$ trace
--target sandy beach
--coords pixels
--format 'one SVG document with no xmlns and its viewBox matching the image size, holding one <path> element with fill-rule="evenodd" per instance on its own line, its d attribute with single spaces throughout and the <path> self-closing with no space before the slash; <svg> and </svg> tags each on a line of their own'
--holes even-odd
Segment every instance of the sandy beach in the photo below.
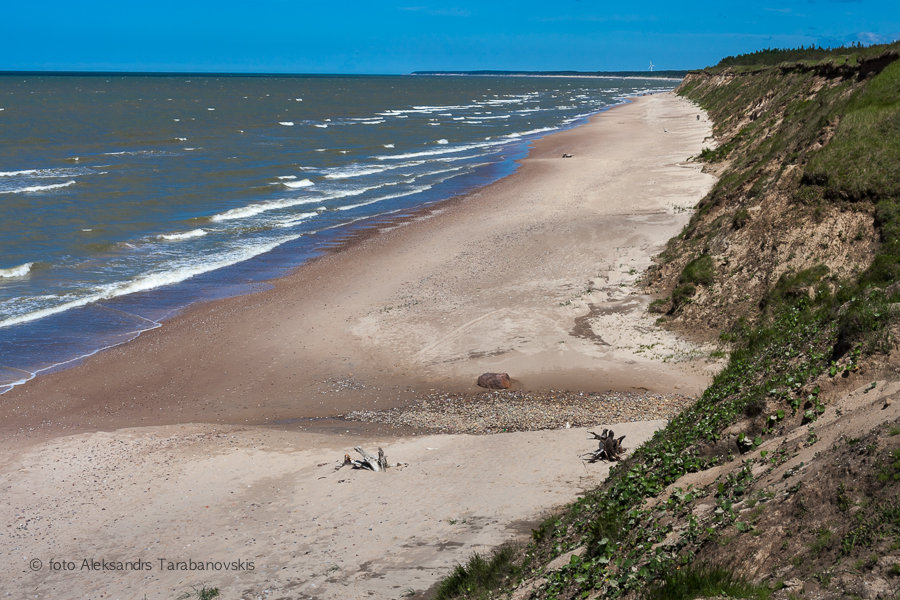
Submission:
<svg viewBox="0 0 900 600">
<path fill-rule="evenodd" d="M 479 435 L 431 434 L 335 419 L 348 412 L 403 408 L 432 393 L 477 393 L 474 381 L 484 371 L 508 371 L 518 391 L 622 392 L 691 395 L 701 391 L 717 368 L 710 351 L 658 328 L 635 282 L 665 242 L 684 226 L 692 208 L 715 181 L 687 158 L 699 153 L 711 129 L 701 110 L 670 93 L 644 97 L 595 116 L 588 124 L 541 139 L 514 174 L 485 188 L 361 235 L 255 294 L 198 305 L 131 342 L 91 357 L 75 368 L 40 377 L 0 397 L 0 485 L 4 499 L 0 586 L 5 598 L 171 598 L 198 585 L 217 585 L 225 598 L 391 598 L 426 589 L 468 555 L 522 535 L 542 515 L 602 481 L 609 464 L 583 465 L 578 456 L 594 447 L 583 426 Z M 408 464 L 381 474 L 333 468 L 356 445 L 384 448 L 390 461 Z M 632 448 L 665 422 L 637 417 L 622 426 L 601 419 L 592 426 L 615 426 Z M 83 560 L 148 562 L 152 567 L 121 571 L 83 568 Z M 235 562 L 238 569 L 168 570 L 167 561 Z"/>
</svg>

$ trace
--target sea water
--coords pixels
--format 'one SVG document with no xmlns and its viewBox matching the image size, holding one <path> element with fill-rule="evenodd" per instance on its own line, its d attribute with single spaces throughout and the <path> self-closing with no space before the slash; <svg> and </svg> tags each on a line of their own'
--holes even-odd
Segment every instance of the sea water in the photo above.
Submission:
<svg viewBox="0 0 900 600">
<path fill-rule="evenodd" d="M 672 89 L 674 80 L 543 77 L 305 76 L 283 77 L 223 76 L 30 76 L 0 75 L 0 393 L 43 372 L 65 367 L 95 352 L 129 340 L 193 302 L 249 292 L 325 250 L 353 231 L 483 186 L 511 173 L 534 139 L 572 125 L 635 94 Z"/>
</svg>

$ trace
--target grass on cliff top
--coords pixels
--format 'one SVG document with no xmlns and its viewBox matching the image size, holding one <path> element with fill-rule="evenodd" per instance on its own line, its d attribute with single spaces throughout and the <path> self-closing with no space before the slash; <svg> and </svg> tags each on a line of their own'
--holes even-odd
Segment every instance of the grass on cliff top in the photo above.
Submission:
<svg viewBox="0 0 900 600">
<path fill-rule="evenodd" d="M 900 61 L 894 61 L 851 99 L 841 117 L 833 138 L 819 151 L 812 156 L 806 169 L 805 178 L 811 182 L 824 186 L 832 197 L 852 200 L 900 198 Z"/>
</svg>

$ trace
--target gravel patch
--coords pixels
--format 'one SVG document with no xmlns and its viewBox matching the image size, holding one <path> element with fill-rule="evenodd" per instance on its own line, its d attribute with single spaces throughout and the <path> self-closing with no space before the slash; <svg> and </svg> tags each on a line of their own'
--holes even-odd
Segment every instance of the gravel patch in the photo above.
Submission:
<svg viewBox="0 0 900 600">
<path fill-rule="evenodd" d="M 347 413 L 344 418 L 351 420 L 411 427 L 433 432 L 482 434 L 589 426 L 672 418 L 697 399 L 676 394 L 637 393 L 623 392 L 591 393 L 550 390 L 546 392 L 499 391 L 465 395 L 438 393 L 427 395 L 412 405 L 384 410 L 364 410 Z"/>
</svg>

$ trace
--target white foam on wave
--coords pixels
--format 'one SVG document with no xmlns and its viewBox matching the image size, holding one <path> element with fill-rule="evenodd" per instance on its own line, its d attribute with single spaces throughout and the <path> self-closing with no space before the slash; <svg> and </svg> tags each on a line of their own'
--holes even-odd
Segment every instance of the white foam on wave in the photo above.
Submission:
<svg viewBox="0 0 900 600">
<path fill-rule="evenodd" d="M 513 104 L 520 103 L 529 99 L 529 96 L 512 96 L 514 97 L 492 99 L 479 103 L 481 106 L 490 105 L 496 105 Z"/>
<path fill-rule="evenodd" d="M 199 228 L 190 231 L 172 234 L 162 234 L 157 236 L 157 239 L 168 241 L 176 241 L 188 239 L 205 236 L 209 232 L 204 229 Z"/>
<path fill-rule="evenodd" d="M 282 176 L 277 176 L 277 179 L 282 180 L 293 180 L 297 179 L 297 175 L 284 175 Z"/>
<path fill-rule="evenodd" d="M 249 259 L 269 251 L 287 242 L 298 239 L 303 234 L 293 234 L 264 242 L 249 244 L 244 241 L 235 242 L 231 247 L 217 252 L 215 260 L 198 264 L 194 263 L 174 262 L 164 266 L 158 271 L 147 273 L 125 281 L 100 286 L 84 296 L 63 302 L 57 305 L 15 316 L 0 321 L 0 328 L 36 320 L 99 301 L 179 283 L 195 276 L 232 265 Z M 196 260 L 192 255 L 182 260 Z"/>
<path fill-rule="evenodd" d="M 408 196 L 426 191 L 432 187 L 430 184 L 425 186 L 421 186 L 412 190 L 400 193 L 378 197 L 356 204 L 337 207 L 336 210 L 345 211 L 373 204 L 387 200 Z"/>
<path fill-rule="evenodd" d="M 296 189 L 308 187 L 315 185 L 310 179 L 302 179 L 304 180 L 297 181 L 283 180 L 282 183 L 285 187 L 292 189 Z"/>
<path fill-rule="evenodd" d="M 383 147 L 387 149 L 391 149 L 395 148 L 395 145 L 391 143 L 392 144 L 383 144 Z"/>
<path fill-rule="evenodd" d="M 512 139 L 542 133 L 553 131 L 555 131 L 559 128 L 555 127 L 546 127 L 520 132 L 516 132 L 505 135 L 504 137 Z"/>
<path fill-rule="evenodd" d="M 468 144 L 442 149 L 436 149 L 418 152 L 379 156 L 374 157 L 378 160 L 400 160 L 414 158 L 431 157 L 462 152 L 469 150 L 486 148 L 509 143 L 509 140 L 494 140 L 476 144 Z"/>
<path fill-rule="evenodd" d="M 21 177 L 25 176 L 31 178 L 53 178 L 76 177 L 84 175 L 97 174 L 101 174 L 92 169 L 101 167 L 87 168 L 89 167 L 63 167 L 61 168 L 27 169 L 23 170 L 0 172 L 0 177 Z"/>
<path fill-rule="evenodd" d="M 211 216 L 210 221 L 217 222 L 240 219 L 256 216 L 263 213 L 306 204 L 319 203 L 342 198 L 356 196 L 372 190 L 400 184 L 396 181 L 361 188 L 347 189 L 321 196 L 305 198 L 282 199 L 268 202 L 256 203 L 233 209 Z"/>
<path fill-rule="evenodd" d="M 63 183 L 38 186 L 27 186 L 27 187 L 5 190 L 0 189 L 0 194 L 25 193 L 33 193 L 68 187 L 77 183 L 75 180 L 71 180 Z"/>
<path fill-rule="evenodd" d="M 361 164 L 356 163 L 348 166 L 329 169 L 325 177 L 327 179 L 344 179 L 380 173 L 395 169 L 409 167 L 415 167 L 425 163 L 422 161 L 405 162 L 407 163 L 381 165 Z"/>
<path fill-rule="evenodd" d="M 280 120 L 279 125 L 291 127 L 294 126 L 294 122 L 290 121 L 281 121 Z"/>
<path fill-rule="evenodd" d="M 449 144 L 448 140 L 443 138 L 436 141 L 436 143 L 440 145 L 445 145 Z"/>
<path fill-rule="evenodd" d="M 101 153 L 106 156 L 177 156 L 177 153 L 159 150 L 135 150 L 131 151 L 119 151 Z"/>
<path fill-rule="evenodd" d="M 471 103 L 470 105 L 457 105 L 435 106 L 420 105 L 405 109 L 394 109 L 377 113 L 376 114 L 383 116 L 387 116 L 401 118 L 407 118 L 406 115 L 411 114 L 429 114 L 459 110 L 466 110 L 479 107 Z"/>
<path fill-rule="evenodd" d="M 344 120 L 349 123 L 360 124 L 380 124 L 385 123 L 384 119 L 380 117 L 360 117 L 356 118 L 348 118 Z"/>
<path fill-rule="evenodd" d="M 307 212 L 294 216 L 293 218 L 280 222 L 276 225 L 280 228 L 288 228 L 308 220 L 313 217 L 317 216 L 321 213 L 317 212 Z"/>
<path fill-rule="evenodd" d="M 182 141 L 187 141 L 188 138 L 184 137 L 178 137 L 174 138 L 175 141 L 179 141 L 184 142 Z"/>
<path fill-rule="evenodd" d="M 468 165 L 452 167 L 428 172 L 418 176 L 413 179 L 414 180 L 426 177 L 431 177 L 447 173 L 452 173 L 461 171 L 465 169 L 481 166 L 489 163 L 482 163 L 478 165 Z M 440 179 L 437 181 L 443 181 L 447 179 Z"/>
<path fill-rule="evenodd" d="M 30 272 L 34 262 L 29 262 L 18 266 L 4 269 L 0 269 L 0 278 L 14 278 L 27 276 Z"/>
<path fill-rule="evenodd" d="M 304 198 L 284 199 L 275 201 L 260 203 L 256 203 L 226 211 L 212 216 L 209 220 L 217 222 L 240 219 L 251 217 L 267 212 L 300 205 L 319 202 L 323 201 L 321 197 L 314 198 Z"/>
<path fill-rule="evenodd" d="M 323 129 L 328 127 L 328 124 L 313 124 L 313 126 L 319 128 L 323 128 Z"/>
</svg>

